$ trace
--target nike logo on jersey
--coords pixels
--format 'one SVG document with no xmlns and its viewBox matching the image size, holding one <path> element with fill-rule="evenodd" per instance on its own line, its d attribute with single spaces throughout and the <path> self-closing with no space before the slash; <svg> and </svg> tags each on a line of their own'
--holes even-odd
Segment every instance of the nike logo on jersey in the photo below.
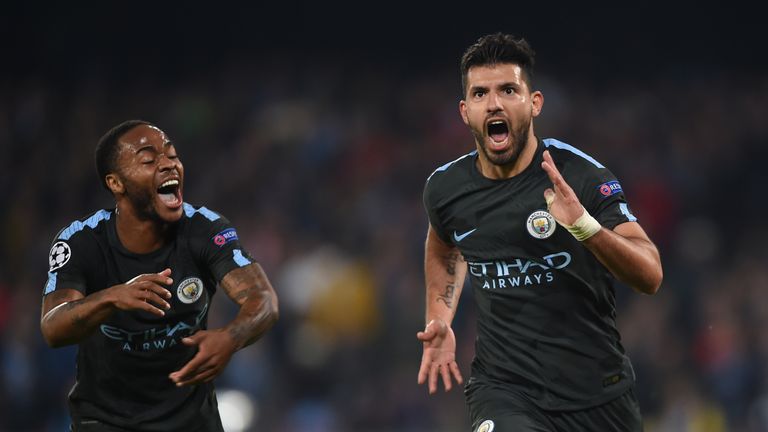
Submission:
<svg viewBox="0 0 768 432">
<path fill-rule="evenodd" d="M 462 234 L 458 234 L 455 230 L 453 235 L 456 242 L 460 242 L 465 238 L 477 230 L 478 229 L 473 229 L 471 230 L 466 232 Z"/>
</svg>

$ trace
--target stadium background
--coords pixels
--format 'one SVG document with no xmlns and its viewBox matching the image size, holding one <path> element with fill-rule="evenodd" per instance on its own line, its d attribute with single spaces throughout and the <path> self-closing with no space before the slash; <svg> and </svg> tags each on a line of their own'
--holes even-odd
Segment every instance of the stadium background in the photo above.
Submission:
<svg viewBox="0 0 768 432">
<path fill-rule="evenodd" d="M 500 30 L 525 36 L 538 52 L 536 84 L 545 94 L 544 114 L 536 121 L 538 135 L 560 138 L 593 155 L 618 174 L 633 210 L 661 250 L 666 277 L 660 293 L 651 298 L 618 288 L 618 321 L 635 368 L 648 431 L 768 431 L 768 337 L 768 272 L 764 159 L 768 134 L 768 78 L 759 15 L 731 4 L 730 9 L 655 5 L 624 7 L 472 5 L 457 7 L 381 2 L 344 7 L 303 1 L 264 6 L 113 4 L 84 7 L 33 3 L 7 6 L 0 18 L 3 58 L 0 75 L 0 431 L 61 431 L 67 423 L 65 399 L 74 371 L 74 348 L 46 348 L 39 331 L 39 307 L 50 241 L 60 227 L 112 202 L 94 174 L 92 152 L 99 135 L 126 118 L 142 118 L 156 123 L 176 141 L 187 172 L 185 199 L 221 212 L 233 221 L 246 247 L 264 266 L 281 298 L 281 321 L 260 343 L 237 354 L 217 383 L 219 389 L 239 389 L 254 401 L 253 431 L 467 431 L 462 392 L 429 397 L 415 382 L 421 351 L 414 333 L 423 326 L 423 241 L 427 223 L 421 202 L 422 184 L 434 168 L 471 150 L 472 140 L 456 112 L 460 89 L 457 61 L 464 48 L 482 34 Z M 455 322 L 461 368 L 466 377 L 472 353 L 474 309 L 467 289 Z M 222 295 L 212 307 L 211 326 L 225 322 L 234 309 Z"/>
</svg>

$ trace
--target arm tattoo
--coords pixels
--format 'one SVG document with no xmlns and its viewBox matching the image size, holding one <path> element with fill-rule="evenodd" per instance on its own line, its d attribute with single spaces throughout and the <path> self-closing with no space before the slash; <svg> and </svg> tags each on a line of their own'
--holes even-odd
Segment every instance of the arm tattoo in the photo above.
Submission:
<svg viewBox="0 0 768 432">
<path fill-rule="evenodd" d="M 449 309 L 453 307 L 455 289 L 456 279 L 455 281 L 456 271 L 456 266 L 458 261 L 461 260 L 461 255 L 457 252 L 451 252 L 444 257 L 444 261 L 446 273 L 453 278 L 446 285 L 444 292 L 439 295 L 436 301 L 444 303 Z"/>
<path fill-rule="evenodd" d="M 231 271 L 222 281 L 222 286 L 230 298 L 241 306 L 238 315 L 228 327 L 229 334 L 241 348 L 251 344 L 260 338 L 264 332 L 270 328 L 276 319 L 273 311 L 274 307 L 269 283 L 259 268 L 249 266 Z"/>
<path fill-rule="evenodd" d="M 76 326 L 81 328 L 85 326 L 86 322 L 86 318 L 79 313 L 75 309 L 84 302 L 84 299 L 80 299 L 74 301 L 68 302 L 62 306 L 61 310 L 68 310 L 71 314 L 71 321 L 72 325 Z"/>
<path fill-rule="evenodd" d="M 229 297 L 241 305 L 248 297 L 253 288 L 253 284 L 248 282 L 253 278 L 248 278 L 249 274 L 243 271 L 236 270 L 228 274 L 222 281 L 221 285 Z"/>
<path fill-rule="evenodd" d="M 70 320 L 71 324 L 82 329 L 87 326 L 89 321 L 88 316 L 83 315 L 81 311 L 78 310 L 80 305 L 97 300 L 103 295 L 103 291 L 97 291 L 86 297 L 77 300 L 69 301 L 63 304 L 59 310 L 71 313 Z"/>
</svg>

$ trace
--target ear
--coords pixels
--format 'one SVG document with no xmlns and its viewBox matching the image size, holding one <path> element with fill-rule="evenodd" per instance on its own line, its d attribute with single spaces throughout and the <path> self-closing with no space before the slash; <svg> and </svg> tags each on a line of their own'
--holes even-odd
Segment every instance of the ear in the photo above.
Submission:
<svg viewBox="0 0 768 432">
<path fill-rule="evenodd" d="M 541 112 L 543 108 L 544 100 L 543 94 L 539 91 L 535 91 L 531 94 L 532 110 L 532 116 L 537 117 Z"/>
<path fill-rule="evenodd" d="M 459 108 L 461 117 L 462 117 L 463 121 L 466 125 L 469 125 L 469 121 L 467 111 L 467 106 L 465 100 L 461 99 L 459 104 Z"/>
<path fill-rule="evenodd" d="M 106 184 L 114 196 L 115 195 L 124 193 L 125 189 L 124 185 L 122 181 L 118 175 L 114 173 L 109 173 L 105 178 Z"/>
</svg>

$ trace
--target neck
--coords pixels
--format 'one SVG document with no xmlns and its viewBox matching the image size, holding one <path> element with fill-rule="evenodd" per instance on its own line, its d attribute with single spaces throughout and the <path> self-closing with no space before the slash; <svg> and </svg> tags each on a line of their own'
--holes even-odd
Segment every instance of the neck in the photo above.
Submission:
<svg viewBox="0 0 768 432">
<path fill-rule="evenodd" d="M 537 147 L 537 139 L 531 129 L 528 135 L 524 147 L 518 156 L 513 162 L 503 165 L 497 165 L 488 160 L 484 152 L 480 149 L 478 143 L 478 168 L 484 177 L 497 180 L 510 178 L 519 174 L 524 170 L 532 163 Z"/>
<path fill-rule="evenodd" d="M 118 202 L 116 214 L 116 229 L 119 240 L 125 249 L 133 253 L 144 254 L 152 252 L 162 247 L 167 242 L 170 225 L 166 223 L 159 222 L 154 220 L 140 218 L 133 207 L 123 201 Z"/>
</svg>

